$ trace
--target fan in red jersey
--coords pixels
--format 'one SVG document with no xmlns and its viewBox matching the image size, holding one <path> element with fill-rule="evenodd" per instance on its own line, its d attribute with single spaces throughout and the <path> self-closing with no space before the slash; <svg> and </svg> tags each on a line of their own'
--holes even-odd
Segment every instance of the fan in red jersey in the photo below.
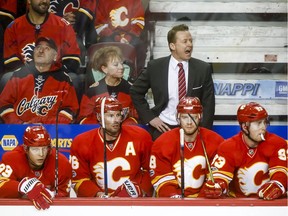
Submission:
<svg viewBox="0 0 288 216">
<path fill-rule="evenodd" d="M 5 86 L 0 96 L 0 116 L 5 123 L 15 124 L 30 123 L 55 124 L 58 116 L 58 123 L 65 124 L 72 123 L 79 107 L 75 88 L 74 87 L 69 76 L 65 72 L 60 69 L 55 69 L 54 65 L 57 58 L 57 48 L 56 43 L 52 39 L 45 37 L 41 37 L 36 41 L 36 45 L 33 56 L 34 60 L 30 64 L 23 67 L 20 71 L 14 72 L 11 78 Z"/>
<path fill-rule="evenodd" d="M 72 144 L 70 153 L 73 172 L 72 185 L 78 197 L 107 197 L 111 196 L 126 197 L 139 197 L 152 195 L 152 187 L 148 171 L 149 169 L 149 159 L 152 142 L 152 138 L 148 132 L 139 126 L 121 124 L 123 118 L 122 111 L 122 105 L 117 99 L 110 97 L 102 97 L 97 99 L 96 104 L 96 114 L 101 126 L 100 128 L 96 128 L 81 134 L 75 137 Z"/>
<path fill-rule="evenodd" d="M 272 200 L 286 196 L 287 190 L 287 144 L 284 139 L 274 134 L 267 131 L 268 121 L 268 114 L 264 107 L 259 104 L 254 102 L 250 102 L 239 106 L 237 113 L 237 117 L 241 130 L 238 134 L 228 139 L 220 145 L 212 164 L 213 172 L 214 182 L 208 181 L 203 189 L 207 198 L 217 198 L 226 195 L 234 197 L 257 197 L 266 200 Z"/>
<path fill-rule="evenodd" d="M 77 39 L 78 44 L 81 51 L 81 60 L 85 65 L 84 58 L 86 54 L 86 49 L 92 44 L 97 43 L 97 34 L 95 30 L 94 23 L 96 7 L 98 0 L 51 0 L 50 3 L 49 11 L 61 17 L 65 18 L 73 27 L 76 33 Z"/>
<path fill-rule="evenodd" d="M 211 162 L 216 153 L 217 148 L 224 139 L 219 135 L 211 130 L 199 126 L 202 116 L 202 111 L 203 109 L 200 100 L 196 97 L 183 97 L 179 102 L 177 109 L 177 117 L 180 127 L 177 127 L 164 133 L 154 141 L 151 152 L 150 163 L 150 172 L 153 186 L 157 197 L 169 197 L 173 198 L 190 197 L 197 197 L 209 171 L 207 161 Z M 181 138 L 184 144 L 180 146 Z M 181 130 L 184 131 L 181 137 L 180 133 Z M 182 168 L 181 161 L 183 158 L 183 166 Z"/>
<path fill-rule="evenodd" d="M 144 68 L 145 65 L 146 53 L 147 48 L 141 35 L 144 31 L 145 23 L 145 12 L 143 4 L 141 0 L 109 0 L 111 1 L 103 0 L 99 0 L 97 6 L 95 24 L 95 28 L 99 37 L 98 42 L 117 42 L 129 44 L 136 48 L 137 58 L 137 71 L 140 72 L 140 70 Z"/>
<path fill-rule="evenodd" d="M 43 126 L 28 126 L 25 131 L 23 137 L 23 145 L 17 147 L 11 151 L 3 154 L 0 164 L 0 198 L 27 198 L 32 201 L 34 205 L 38 210 L 43 209 L 48 209 L 54 197 L 68 197 L 70 192 L 70 183 L 72 175 L 71 166 L 67 158 L 59 152 L 58 159 L 59 164 L 58 169 L 59 177 L 58 194 L 53 193 L 56 187 L 55 182 L 55 160 L 56 154 L 55 149 L 51 149 L 51 139 L 49 134 Z"/>
<path fill-rule="evenodd" d="M 77 43 L 76 36 L 72 26 L 65 19 L 48 12 L 50 0 L 44 2 L 40 0 L 28 0 L 27 3 L 29 7 L 28 13 L 17 18 L 7 26 L 4 36 L 4 64 L 7 71 L 12 71 L 18 69 L 26 63 L 32 61 L 32 54 L 36 40 L 40 37 L 48 37 L 53 39 L 59 49 L 58 50 L 57 62 L 59 63 L 59 67 L 63 63 L 69 72 L 73 72 L 77 73 L 80 63 L 79 55 L 81 54 Z"/>
</svg>

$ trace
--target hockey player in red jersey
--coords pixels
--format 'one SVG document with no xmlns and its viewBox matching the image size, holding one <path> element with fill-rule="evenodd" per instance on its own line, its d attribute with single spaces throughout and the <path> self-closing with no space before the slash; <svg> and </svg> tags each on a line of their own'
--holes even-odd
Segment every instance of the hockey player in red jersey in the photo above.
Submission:
<svg viewBox="0 0 288 216">
<path fill-rule="evenodd" d="M 59 185 L 57 185 L 58 193 L 55 195 L 55 160 L 56 154 L 55 149 L 51 149 L 51 139 L 49 134 L 43 126 L 28 126 L 25 131 L 23 137 L 23 145 L 17 147 L 11 151 L 3 154 L 0 164 L 0 198 L 26 198 L 30 199 L 38 210 L 50 208 L 49 207 L 54 197 L 68 197 L 70 193 L 70 189 L 72 173 L 71 166 L 67 158 L 63 154 L 59 153 L 58 158 L 58 179 Z"/>
<path fill-rule="evenodd" d="M 58 122 L 62 124 L 68 124 L 73 122 L 79 107 L 76 92 L 69 76 L 64 72 L 56 67 L 54 62 L 57 57 L 57 48 L 55 43 L 52 39 L 45 37 L 41 37 L 36 42 L 36 46 L 34 52 L 34 61 L 28 65 L 23 67 L 20 71 L 15 72 L 4 88 L 0 96 L 0 116 L 5 123 L 15 124 L 32 123 L 55 124 L 57 115 L 58 115 Z"/>
<path fill-rule="evenodd" d="M 99 123 L 96 117 L 95 108 L 95 102 L 98 97 L 108 97 L 110 96 L 116 98 L 121 103 L 123 107 L 122 111 L 123 115 L 122 124 L 137 124 L 137 114 L 131 99 L 129 92 L 131 85 L 127 80 L 123 79 L 124 70 L 123 63 L 123 59 L 121 51 L 118 47 L 112 46 L 109 46 L 98 49 L 93 58 L 93 68 L 97 70 L 101 73 L 105 74 L 105 77 L 98 82 L 98 81 L 91 85 L 82 97 L 80 107 L 80 111 L 78 117 L 80 124 L 97 124 Z"/>
<path fill-rule="evenodd" d="M 238 121 L 242 130 L 238 134 L 228 139 L 220 145 L 212 165 L 214 181 L 208 181 L 203 188 L 207 198 L 218 198 L 224 195 L 235 197 L 258 197 L 265 200 L 271 200 L 279 198 L 286 195 L 287 191 L 287 144 L 284 139 L 267 131 L 268 119 L 268 114 L 264 107 L 259 104 L 254 102 L 250 102 L 239 106 L 237 113 Z"/>
<path fill-rule="evenodd" d="M 65 19 L 48 12 L 50 0 L 45 1 L 39 0 L 29 0 L 27 1 L 29 8 L 28 13 L 15 19 L 14 21 L 9 24 L 5 31 L 4 38 L 4 64 L 7 71 L 13 71 L 18 69 L 26 63 L 32 61 L 32 54 L 36 40 L 40 37 L 48 37 L 54 40 L 58 48 L 58 52 L 57 61 L 59 66 L 63 65 L 71 72 L 77 73 L 80 63 L 80 57 L 79 59 L 80 51 L 76 39 L 76 35 L 71 25 Z"/>
<path fill-rule="evenodd" d="M 71 163 L 73 172 L 72 185 L 78 197 L 107 197 L 111 196 L 122 197 L 139 197 L 152 195 L 152 187 L 148 171 L 149 169 L 149 161 L 152 139 L 149 133 L 144 129 L 138 126 L 124 125 L 121 126 L 122 116 L 122 105 L 117 99 L 110 97 L 103 97 L 97 99 L 96 108 L 96 114 L 101 126 L 100 128 L 96 128 L 76 136 L 73 141 L 70 152 L 71 156 Z"/>
<path fill-rule="evenodd" d="M 180 126 L 164 133 L 154 141 L 151 152 L 150 163 L 150 173 L 152 181 L 157 197 L 162 197 L 181 198 L 184 194 L 184 197 L 197 197 L 208 173 L 207 159 L 210 161 L 211 162 L 216 153 L 217 148 L 224 139 L 219 135 L 211 130 L 199 126 L 202 114 L 202 106 L 200 100 L 196 97 L 183 97 L 180 101 L 177 107 L 177 118 Z M 181 154 L 180 141 L 180 132 L 183 128 L 184 132 L 182 137 L 183 143 L 182 153 Z M 182 168 L 181 161 L 181 156 L 184 162 Z M 205 154 L 207 154 L 208 159 L 205 158 Z M 184 176 L 182 176 L 181 171 L 182 169 Z M 184 184 L 182 185 L 182 180 Z"/>
</svg>

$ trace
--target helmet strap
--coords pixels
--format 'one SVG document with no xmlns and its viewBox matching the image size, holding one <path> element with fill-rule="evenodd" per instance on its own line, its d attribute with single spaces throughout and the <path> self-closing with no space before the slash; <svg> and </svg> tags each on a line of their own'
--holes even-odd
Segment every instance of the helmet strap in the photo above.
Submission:
<svg viewBox="0 0 288 216">
<path fill-rule="evenodd" d="M 258 141 L 254 140 L 250 135 L 250 129 L 249 131 L 250 125 L 245 124 L 247 123 L 243 123 L 241 125 L 241 129 L 242 131 L 248 138 L 249 139 L 254 142 L 258 143 Z M 246 129 L 246 131 L 243 129 L 244 127 Z M 242 125 L 244 124 L 244 126 Z"/>
<path fill-rule="evenodd" d="M 121 128 L 120 126 L 120 130 L 118 134 L 117 135 L 111 134 L 105 127 L 104 129 L 101 125 L 101 127 L 103 134 L 106 133 L 105 140 L 106 138 L 106 141 L 110 141 L 112 140 L 107 140 L 107 134 L 108 135 L 111 137 L 115 137 L 115 139 L 114 139 L 115 141 L 121 132 Z"/>
<path fill-rule="evenodd" d="M 188 115 L 189 116 L 196 126 L 195 130 L 192 132 L 192 136 L 196 131 L 197 133 L 199 126 L 199 124 L 197 124 L 195 120 L 191 114 L 189 112 Z"/>
</svg>

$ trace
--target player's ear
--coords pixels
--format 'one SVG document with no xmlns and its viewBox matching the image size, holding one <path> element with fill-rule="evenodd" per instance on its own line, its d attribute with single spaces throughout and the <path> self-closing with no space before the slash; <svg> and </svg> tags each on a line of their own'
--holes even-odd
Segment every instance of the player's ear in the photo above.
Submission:
<svg viewBox="0 0 288 216">
<path fill-rule="evenodd" d="M 246 132 L 247 131 L 247 127 L 246 123 L 241 123 L 241 129 Z"/>
<path fill-rule="evenodd" d="M 100 113 L 96 113 L 96 117 L 99 123 L 101 123 L 102 119 L 101 121 L 101 114 Z"/>
</svg>

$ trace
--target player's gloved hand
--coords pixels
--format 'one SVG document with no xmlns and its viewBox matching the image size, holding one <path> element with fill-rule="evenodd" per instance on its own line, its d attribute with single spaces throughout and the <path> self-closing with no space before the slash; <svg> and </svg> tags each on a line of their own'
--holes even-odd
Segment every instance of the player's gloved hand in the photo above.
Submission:
<svg viewBox="0 0 288 216">
<path fill-rule="evenodd" d="M 261 198 L 265 200 L 271 200 L 276 199 L 283 195 L 285 193 L 285 189 L 284 186 L 278 181 L 272 180 L 268 182 L 267 182 L 261 186 L 258 190 L 257 195 L 258 193 L 259 198 Z"/>
<path fill-rule="evenodd" d="M 227 193 L 227 188 L 228 188 L 227 184 L 224 180 L 220 180 L 216 179 L 214 183 L 210 180 L 207 181 L 203 186 L 203 188 L 204 194 L 206 198 L 210 198 L 214 199 L 216 198 L 220 198 L 222 195 Z"/>
<path fill-rule="evenodd" d="M 22 179 L 18 186 L 18 190 L 21 194 L 25 194 L 33 203 L 35 207 L 39 210 L 43 209 L 44 210 L 49 208 L 51 203 L 52 203 L 53 193 L 48 189 L 46 189 L 44 185 L 36 178 L 30 178 L 26 177 Z"/>
<path fill-rule="evenodd" d="M 109 198 L 110 196 L 110 194 L 105 195 L 105 193 L 100 191 L 98 193 L 97 191 L 96 197 L 103 198 Z"/>
<path fill-rule="evenodd" d="M 137 183 L 133 182 L 128 179 L 123 183 L 123 184 L 116 189 L 112 195 L 113 197 L 117 196 L 118 197 L 131 197 L 133 198 L 142 197 L 143 195 L 142 191 L 140 187 Z"/>
</svg>

